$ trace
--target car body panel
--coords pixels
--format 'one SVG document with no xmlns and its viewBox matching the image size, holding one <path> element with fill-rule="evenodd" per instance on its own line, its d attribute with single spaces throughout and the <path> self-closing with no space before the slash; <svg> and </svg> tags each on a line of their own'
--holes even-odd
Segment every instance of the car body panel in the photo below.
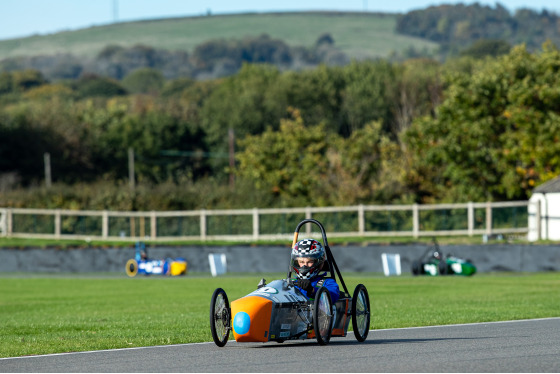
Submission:
<svg viewBox="0 0 560 374">
<path fill-rule="evenodd" d="M 286 280 L 275 280 L 242 298 L 236 300 L 231 303 L 232 330 L 235 340 L 239 342 L 255 342 L 278 341 L 312 338 L 316 337 L 312 328 L 312 307 L 307 298 Z M 350 297 L 341 297 L 333 306 L 333 319 L 332 336 L 346 336 L 350 321 Z"/>
</svg>

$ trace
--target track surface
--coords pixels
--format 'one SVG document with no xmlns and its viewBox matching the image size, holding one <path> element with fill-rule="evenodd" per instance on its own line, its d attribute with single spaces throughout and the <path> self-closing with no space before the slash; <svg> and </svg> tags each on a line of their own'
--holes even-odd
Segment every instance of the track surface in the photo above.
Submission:
<svg viewBox="0 0 560 374">
<path fill-rule="evenodd" d="M 344 338 L 333 338 L 328 346 L 318 346 L 314 339 L 296 342 L 256 344 L 230 342 L 223 348 L 219 348 L 212 343 L 191 344 L 25 357 L 0 359 L 0 372 L 330 372 L 560 372 L 560 318 L 402 329 L 371 330 L 365 343 L 358 343 L 351 332 Z"/>
</svg>

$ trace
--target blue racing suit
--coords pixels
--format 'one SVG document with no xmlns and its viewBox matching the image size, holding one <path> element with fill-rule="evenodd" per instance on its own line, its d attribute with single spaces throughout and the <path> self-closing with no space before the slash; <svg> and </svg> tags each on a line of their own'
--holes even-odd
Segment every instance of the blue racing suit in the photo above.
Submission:
<svg viewBox="0 0 560 374">
<path fill-rule="evenodd" d="M 322 286 L 326 288 L 329 292 L 333 304 L 338 300 L 340 296 L 340 292 L 339 287 L 335 280 L 331 278 L 325 278 L 326 274 L 326 273 L 316 275 L 316 276 L 310 279 L 312 285 L 314 289 L 311 295 L 308 295 L 307 291 L 302 289 L 296 285 L 295 287 L 299 289 L 305 296 L 309 298 L 313 298 L 321 286 L 320 284 L 318 287 L 317 283 L 324 279 Z"/>
</svg>

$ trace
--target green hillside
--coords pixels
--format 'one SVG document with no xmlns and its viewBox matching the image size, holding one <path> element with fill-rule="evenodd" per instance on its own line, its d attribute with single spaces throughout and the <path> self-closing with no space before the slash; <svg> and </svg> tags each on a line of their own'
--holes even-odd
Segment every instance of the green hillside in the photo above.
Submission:
<svg viewBox="0 0 560 374">
<path fill-rule="evenodd" d="M 59 53 L 68 53 L 84 56 L 93 56 L 108 44 L 116 44 L 127 47 L 137 44 L 142 44 L 164 49 L 192 51 L 196 46 L 208 40 L 224 38 L 229 39 L 238 39 L 248 36 L 256 36 L 265 33 L 272 37 L 281 39 L 291 46 L 312 46 L 321 34 L 329 32 L 335 41 L 335 45 L 352 58 L 385 57 L 393 51 L 402 51 L 412 47 L 418 50 L 435 48 L 438 44 L 422 39 L 395 34 L 396 15 L 375 13 L 306 12 L 304 13 L 261 13 L 190 17 L 120 23 L 52 34 L 5 40 L 0 40 L 0 59 L 19 56 L 48 55 Z"/>
</svg>

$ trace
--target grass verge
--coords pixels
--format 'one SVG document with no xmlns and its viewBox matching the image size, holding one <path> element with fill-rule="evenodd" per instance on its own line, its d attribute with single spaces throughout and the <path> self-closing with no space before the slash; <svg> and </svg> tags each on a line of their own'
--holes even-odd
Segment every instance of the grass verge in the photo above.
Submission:
<svg viewBox="0 0 560 374">
<path fill-rule="evenodd" d="M 194 274 L 177 278 L 149 277 L 127 278 L 120 275 L 81 275 L 77 276 L 37 275 L 30 277 L 17 274 L 3 274 L 0 278 L 0 318 L 2 325 L 0 332 L 0 357 L 9 357 L 66 352 L 211 341 L 209 322 L 210 297 L 215 288 L 223 287 L 231 301 L 243 296 L 255 289 L 258 281 L 262 276 L 269 280 L 283 278 L 285 274 L 230 275 L 216 278 Z M 560 285 L 560 273 L 477 275 L 471 278 L 457 277 L 417 277 L 405 276 L 388 278 L 375 274 L 349 273 L 344 279 L 351 293 L 359 282 L 367 286 L 372 304 L 372 328 L 391 328 L 553 317 L 560 316 L 560 299 L 555 296 Z M 375 332 L 368 338 L 375 339 Z"/>
</svg>

